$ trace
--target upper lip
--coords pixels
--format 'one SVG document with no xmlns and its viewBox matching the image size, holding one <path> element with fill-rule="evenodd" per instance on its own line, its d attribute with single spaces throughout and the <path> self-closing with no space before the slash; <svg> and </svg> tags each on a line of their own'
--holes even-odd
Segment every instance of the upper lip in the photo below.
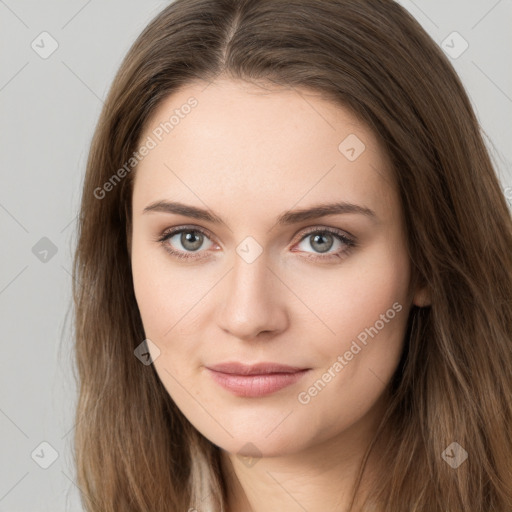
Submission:
<svg viewBox="0 0 512 512">
<path fill-rule="evenodd" d="M 297 373 L 295 372 L 306 370 L 306 368 L 295 367 L 271 362 L 264 362 L 253 364 L 245 364 L 238 362 L 227 362 L 206 367 L 211 370 L 227 374 L 244 375 L 257 375 L 277 373 Z"/>
</svg>

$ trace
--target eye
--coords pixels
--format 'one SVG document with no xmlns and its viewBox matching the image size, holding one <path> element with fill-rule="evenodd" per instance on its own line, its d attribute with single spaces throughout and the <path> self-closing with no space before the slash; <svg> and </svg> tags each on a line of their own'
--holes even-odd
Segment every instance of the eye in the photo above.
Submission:
<svg viewBox="0 0 512 512">
<path fill-rule="evenodd" d="M 198 256 L 194 253 L 202 252 L 212 246 L 213 244 L 207 235 L 204 231 L 196 227 L 192 228 L 181 227 L 166 232 L 157 240 L 162 243 L 165 249 L 174 256 L 185 259 L 189 258 L 193 258 L 197 259 Z M 204 243 L 209 240 L 209 245 Z"/>
<path fill-rule="evenodd" d="M 316 227 L 307 232 L 294 247 L 299 247 L 299 251 L 293 248 L 291 252 L 302 252 L 309 253 L 308 248 L 313 249 L 314 253 L 310 253 L 306 258 L 316 260 L 340 259 L 348 254 L 350 249 L 356 246 L 356 241 L 340 230 L 326 227 Z M 165 231 L 157 240 L 163 245 L 164 249 L 174 257 L 181 259 L 197 259 L 207 257 L 203 253 L 214 245 L 206 232 L 202 228 L 182 226 Z"/>
<path fill-rule="evenodd" d="M 315 253 L 307 257 L 315 259 L 319 259 L 340 258 L 348 253 L 348 251 L 356 245 L 355 241 L 343 232 L 339 230 L 331 228 L 314 228 L 303 236 L 297 245 L 302 251 L 309 252 L 307 249 L 312 248 Z M 303 244 L 301 248 L 299 244 Z M 334 251 L 330 252 L 334 247 Z"/>
</svg>

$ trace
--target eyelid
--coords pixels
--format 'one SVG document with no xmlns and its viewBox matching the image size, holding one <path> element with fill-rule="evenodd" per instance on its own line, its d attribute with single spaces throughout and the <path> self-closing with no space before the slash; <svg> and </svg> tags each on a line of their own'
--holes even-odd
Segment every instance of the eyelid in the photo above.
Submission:
<svg viewBox="0 0 512 512">
<path fill-rule="evenodd" d="M 300 241 L 306 236 L 313 233 L 320 232 L 326 232 L 343 237 L 349 240 L 355 244 L 356 237 L 349 232 L 343 229 L 326 226 L 319 225 L 316 226 L 304 228 L 298 232 L 302 234 L 301 235 Z M 306 229 L 307 231 L 303 230 Z"/>
<path fill-rule="evenodd" d="M 156 242 L 165 243 L 169 239 L 179 233 L 188 231 L 192 231 L 199 232 L 207 238 L 213 243 L 216 244 L 215 237 L 212 237 L 209 231 L 199 226 L 191 225 L 181 225 L 166 229 L 158 235 L 155 239 Z M 173 254 L 188 254 L 183 251 L 165 249 Z"/>
<path fill-rule="evenodd" d="M 158 235 L 155 240 L 158 241 L 162 241 L 170 237 L 183 231 L 195 231 L 199 232 L 208 238 L 213 239 L 209 231 L 205 229 L 198 226 L 192 225 L 181 225 L 179 226 L 175 226 L 171 228 L 167 228 Z"/>
<path fill-rule="evenodd" d="M 301 237 L 299 241 L 309 234 L 316 232 L 328 232 L 344 236 L 349 239 L 355 242 L 355 236 L 348 231 L 323 225 L 317 225 L 304 228 L 301 228 L 298 233 L 301 233 Z M 169 235 L 177 233 L 181 231 L 191 230 L 200 232 L 211 240 L 216 238 L 211 235 L 210 231 L 197 225 L 181 225 L 179 226 L 175 226 L 171 228 L 166 228 L 161 234 L 157 236 L 156 241 L 160 241 Z M 297 232 L 293 237 L 294 239 L 297 237 Z"/>
</svg>

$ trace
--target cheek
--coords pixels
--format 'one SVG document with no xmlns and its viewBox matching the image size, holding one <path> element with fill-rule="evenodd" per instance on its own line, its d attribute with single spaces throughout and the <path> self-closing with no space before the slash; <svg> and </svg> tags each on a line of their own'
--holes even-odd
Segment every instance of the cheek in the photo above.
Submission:
<svg viewBox="0 0 512 512">
<path fill-rule="evenodd" d="M 172 271 L 165 254 L 155 257 L 151 250 L 145 252 L 140 246 L 132 252 L 132 266 L 135 294 L 143 324 L 146 337 L 155 345 L 149 345 L 154 368 L 167 392 L 187 419 L 201 432 L 214 432 L 217 437 L 224 435 L 223 430 L 214 422 L 205 409 L 197 405 L 203 403 L 204 397 L 196 388 L 197 370 L 200 363 L 201 348 L 198 342 L 197 329 L 193 329 L 195 315 L 199 314 L 198 304 L 201 297 L 205 292 L 201 292 L 190 273 L 174 266 Z M 208 410 L 215 409 L 210 400 Z"/>
<path fill-rule="evenodd" d="M 325 331 L 324 340 L 333 340 L 326 344 L 322 344 L 318 347 L 324 355 L 332 358 L 333 353 L 338 354 L 350 349 L 351 341 L 358 338 L 363 342 L 370 337 L 366 330 L 375 327 L 376 322 L 380 338 L 399 338 L 405 326 L 408 307 L 410 270 L 406 249 L 399 244 L 393 245 L 385 240 L 345 261 L 331 280 L 325 280 L 317 273 L 303 274 L 298 282 L 297 288 L 304 297 L 308 297 L 308 305 L 331 331 L 331 335 Z"/>
<path fill-rule="evenodd" d="M 342 395 L 350 403 L 344 404 L 352 410 L 363 410 L 371 406 L 382 392 L 394 373 L 402 353 L 409 309 L 408 298 L 409 272 L 409 264 L 406 251 L 397 249 L 385 244 L 380 249 L 368 254 L 365 262 L 360 261 L 358 266 L 346 281 L 344 290 L 340 292 L 340 303 L 337 308 L 339 313 L 336 328 L 340 334 L 336 348 L 331 345 L 332 353 L 330 354 L 331 366 L 335 360 L 340 362 L 342 369 L 338 366 L 332 389 L 333 393 Z"/>
<path fill-rule="evenodd" d="M 165 275 L 163 275 L 158 262 L 151 258 L 145 258 L 143 252 L 134 247 L 132 258 L 132 270 L 135 296 L 141 316 L 145 331 L 146 336 L 151 339 L 152 337 L 161 338 L 166 329 L 166 325 L 172 320 L 168 315 L 171 298 L 171 293 L 165 293 L 166 285 Z"/>
<path fill-rule="evenodd" d="M 163 248 L 140 239 L 135 232 L 132 250 L 132 271 L 135 295 L 147 338 L 153 337 L 162 342 L 171 338 L 174 331 L 184 323 L 180 321 L 200 298 L 199 283 L 193 282 L 193 271 L 172 265 Z"/>
<path fill-rule="evenodd" d="M 309 417 L 316 417 L 321 428 L 317 435 L 322 439 L 334 435 L 356 423 L 372 409 L 379 400 L 395 372 L 402 353 L 407 322 L 408 310 L 396 287 L 396 281 L 391 280 L 386 282 L 380 281 L 371 297 L 366 301 L 355 295 L 345 306 L 353 312 L 351 317 L 342 308 L 343 316 L 335 326 L 338 333 L 336 341 L 325 346 L 316 346 L 322 353 L 324 364 L 301 388 L 297 399 L 303 412 Z"/>
<path fill-rule="evenodd" d="M 201 361 L 201 349 L 197 326 L 204 311 L 205 298 L 216 282 L 209 273 L 201 272 L 201 279 L 197 277 L 199 272 L 190 267 L 181 267 L 169 261 L 169 257 L 163 249 L 138 240 L 135 234 L 132 249 L 132 270 L 135 295 L 144 328 L 145 336 L 158 348 L 149 347 L 156 370 L 171 396 L 178 397 L 183 393 L 183 386 L 188 389 L 192 387 L 194 374 Z M 182 398 L 187 399 L 186 393 Z"/>
</svg>

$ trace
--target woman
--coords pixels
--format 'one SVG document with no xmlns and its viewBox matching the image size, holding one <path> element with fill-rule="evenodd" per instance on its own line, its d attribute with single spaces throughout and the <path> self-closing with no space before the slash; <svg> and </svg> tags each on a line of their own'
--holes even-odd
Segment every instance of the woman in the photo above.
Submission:
<svg viewBox="0 0 512 512">
<path fill-rule="evenodd" d="M 505 512 L 512 510 L 512 222 L 470 102 L 454 70 L 434 42 L 405 10 L 391 0 L 290 0 L 178 0 L 163 10 L 145 29 L 126 56 L 109 93 L 91 146 L 83 192 L 75 266 L 76 350 L 80 387 L 75 443 L 79 483 L 87 511 L 208 511 L 253 512 L 280 510 Z"/>
</svg>

